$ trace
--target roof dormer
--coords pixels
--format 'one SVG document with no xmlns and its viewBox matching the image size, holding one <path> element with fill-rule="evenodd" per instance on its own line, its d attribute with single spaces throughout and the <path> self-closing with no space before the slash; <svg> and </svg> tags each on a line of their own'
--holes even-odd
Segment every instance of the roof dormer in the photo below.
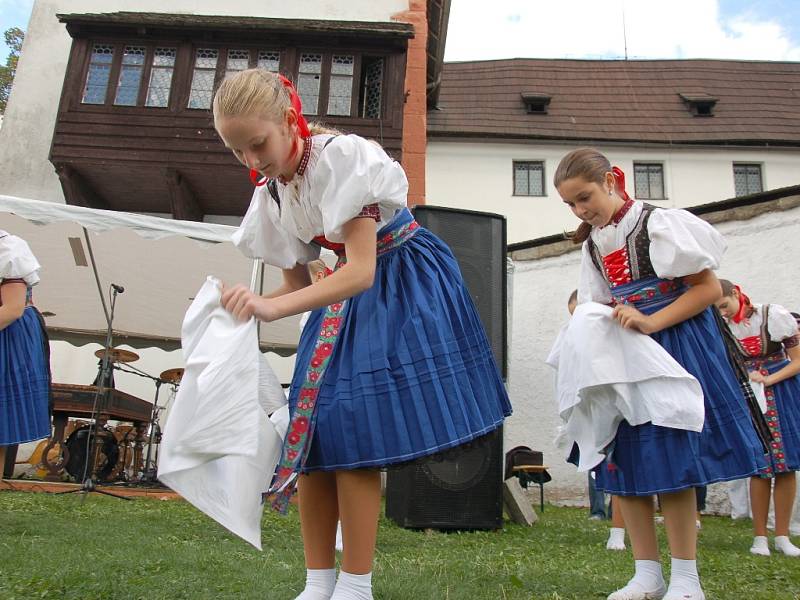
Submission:
<svg viewBox="0 0 800 600">
<path fill-rule="evenodd" d="M 540 92 L 526 91 L 521 92 L 521 97 L 526 108 L 527 114 L 547 114 L 547 108 L 551 100 L 551 95 Z"/>
<path fill-rule="evenodd" d="M 713 110 L 718 99 L 702 92 L 689 93 L 683 92 L 679 92 L 678 94 L 687 106 L 692 115 L 698 117 L 708 117 L 713 116 Z"/>
</svg>

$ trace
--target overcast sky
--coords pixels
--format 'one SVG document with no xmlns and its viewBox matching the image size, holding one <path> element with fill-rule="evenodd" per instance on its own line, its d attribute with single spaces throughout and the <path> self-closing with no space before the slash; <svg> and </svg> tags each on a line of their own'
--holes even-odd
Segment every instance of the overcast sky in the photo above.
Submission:
<svg viewBox="0 0 800 600">
<path fill-rule="evenodd" d="M 720 58 L 800 61 L 800 0 L 493 0 L 490 4 L 473 0 L 452 0 L 445 59 L 449 61 L 518 57 L 578 58 L 619 58 L 625 56 L 625 37 L 627 37 L 627 53 L 629 58 Z M 15 26 L 26 29 L 33 0 L 0 0 L 0 32 Z M 0 61 L 9 53 L 0 40 Z M 626 25 L 623 36 L 623 11 Z"/>
</svg>

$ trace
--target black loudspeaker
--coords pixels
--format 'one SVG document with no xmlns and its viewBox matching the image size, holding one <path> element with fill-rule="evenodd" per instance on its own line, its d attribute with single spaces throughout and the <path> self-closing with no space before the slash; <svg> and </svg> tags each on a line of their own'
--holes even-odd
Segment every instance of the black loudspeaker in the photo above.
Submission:
<svg viewBox="0 0 800 600">
<path fill-rule="evenodd" d="M 386 501 L 386 516 L 402 527 L 416 529 L 447 529 L 458 530 L 481 529 L 496 529 L 502 526 L 503 443 L 502 425 L 489 434 L 473 447 L 460 448 L 454 459 L 438 461 L 434 460 L 389 470 L 387 474 Z"/>
<path fill-rule="evenodd" d="M 503 436 L 502 426 L 475 445 L 460 449 L 449 459 L 426 462 L 389 470 L 387 475 L 386 516 L 403 527 L 442 529 L 495 529 L 502 526 Z M 507 319 L 506 222 L 504 217 L 494 214 L 428 206 L 417 206 L 413 211 L 417 221 L 441 239 L 450 247 L 458 262 L 466 285 L 469 290 L 485 329 L 496 360 L 505 380 L 507 369 Z"/>
<path fill-rule="evenodd" d="M 419 205 L 412 209 L 417 222 L 437 236 L 449 246 L 458 261 L 464 281 L 475 304 L 503 378 L 507 378 L 507 276 L 506 257 L 507 253 L 506 220 L 502 215 L 480 212 L 423 205 Z"/>
</svg>

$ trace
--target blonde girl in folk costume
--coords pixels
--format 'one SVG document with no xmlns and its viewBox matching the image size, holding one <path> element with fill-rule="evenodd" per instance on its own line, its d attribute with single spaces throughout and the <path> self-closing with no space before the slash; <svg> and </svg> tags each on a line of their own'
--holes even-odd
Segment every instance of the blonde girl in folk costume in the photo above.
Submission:
<svg viewBox="0 0 800 600">
<path fill-rule="evenodd" d="M 741 385 L 742 371 L 738 379 L 711 305 L 720 297 L 720 286 L 714 274 L 726 245 L 723 239 L 710 225 L 683 210 L 659 209 L 631 199 L 625 191 L 623 173 L 597 150 L 586 148 L 570 152 L 560 163 L 553 179 L 562 199 L 582 222 L 573 241 L 583 242 L 578 301 L 615 305 L 613 316 L 623 326 L 649 335 L 701 384 L 705 407 L 705 420 L 702 432 L 653 425 L 649 422 L 634 427 L 622 420 L 605 458 L 596 468 L 596 487 L 615 496 L 630 537 L 635 563 L 635 574 L 628 584 L 607 597 L 611 600 L 669 599 L 699 600 L 704 598 L 696 567 L 695 486 L 751 476 L 765 465 L 765 444 L 755 431 Z M 669 588 L 664 584 L 653 517 L 655 494 L 659 494 L 672 558 Z"/>
<path fill-rule="evenodd" d="M 770 464 L 765 472 L 751 479 L 750 492 L 753 517 L 754 541 L 750 550 L 753 554 L 770 555 L 767 540 L 767 522 L 773 475 L 774 481 L 775 529 L 775 549 L 789 556 L 800 557 L 800 549 L 792 544 L 789 538 L 789 530 L 796 490 L 796 471 L 800 470 L 800 339 L 796 318 L 785 308 L 776 304 L 752 304 L 739 287 L 726 280 L 721 280 L 723 297 L 717 301 L 717 306 L 737 339 L 753 382 L 763 384 L 766 407 L 762 407 L 770 430 Z"/>
<path fill-rule="evenodd" d="M 45 438 L 50 435 L 50 384 L 49 345 L 42 316 L 33 305 L 32 289 L 40 280 L 39 275 L 40 265 L 25 241 L 0 229 L 0 477 L 4 466 L 7 446 Z"/>
<path fill-rule="evenodd" d="M 299 488 L 299 507 L 307 570 L 306 586 L 299 600 L 372 598 L 371 578 L 381 496 L 379 468 L 424 458 L 482 437 L 499 426 L 512 409 L 486 337 L 452 252 L 437 238 L 416 223 L 406 206 L 408 185 L 404 170 L 376 144 L 355 135 L 338 135 L 306 125 L 296 91 L 288 80 L 263 70 L 245 70 L 222 82 L 213 102 L 215 126 L 226 146 L 259 179 L 250 207 L 235 240 L 244 251 L 283 269 L 284 284 L 263 298 L 240 285 L 224 290 L 221 303 L 238 318 L 271 321 L 313 309 L 300 339 L 289 401 L 292 418 L 272 488 L 275 508 L 285 510 L 295 480 Z M 311 287 L 307 263 L 319 257 L 320 247 L 332 249 L 340 256 L 335 271 Z M 335 582 L 334 547 L 337 519 L 341 519 L 344 546 L 339 577 Z"/>
</svg>

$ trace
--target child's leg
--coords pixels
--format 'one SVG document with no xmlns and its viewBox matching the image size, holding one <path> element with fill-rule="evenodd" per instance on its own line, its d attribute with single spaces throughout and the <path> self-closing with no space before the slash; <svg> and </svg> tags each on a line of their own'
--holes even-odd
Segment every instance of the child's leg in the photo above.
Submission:
<svg viewBox="0 0 800 600">
<path fill-rule="evenodd" d="M 704 597 L 700 584 L 696 564 L 696 550 L 697 532 L 695 520 L 697 505 L 697 497 L 695 488 L 688 488 L 680 491 L 661 495 L 661 505 L 665 520 L 665 525 L 671 553 L 671 575 L 669 588 L 665 599 L 684 599 L 700 600 Z"/>
<path fill-rule="evenodd" d="M 696 503 L 696 493 L 695 488 L 688 488 L 677 492 L 661 495 L 661 505 L 665 520 L 665 526 L 672 557 L 687 560 L 696 560 L 696 547 L 697 533 L 695 521 Z"/>
<path fill-rule="evenodd" d="M 333 569 L 335 564 L 334 544 L 338 517 L 337 486 L 336 474 L 332 472 L 313 472 L 306 475 L 300 475 L 298 482 L 298 502 L 300 513 L 301 529 L 303 540 L 307 569 Z"/>
<path fill-rule="evenodd" d="M 609 509 L 611 516 L 611 526 L 609 532 L 609 537 L 606 546 L 607 550 L 625 550 L 625 534 L 624 523 L 621 512 L 618 505 L 618 501 L 614 495 L 610 496 Z"/>
<path fill-rule="evenodd" d="M 336 485 L 338 492 L 338 502 L 343 534 L 343 553 L 341 569 L 352 574 L 365 574 L 371 572 L 372 568 L 377 535 L 381 496 L 380 481 L 380 472 L 375 470 L 336 471 Z M 335 534 L 335 520 L 330 533 Z M 333 534 L 330 547 L 333 548 Z"/>
<path fill-rule="evenodd" d="M 767 536 L 767 522 L 771 492 L 772 480 L 767 478 L 755 477 L 751 477 L 750 482 L 751 507 L 753 518 L 753 528 L 754 536 Z"/>
<path fill-rule="evenodd" d="M 796 476 L 794 472 L 789 472 L 776 475 L 775 480 L 774 498 L 775 514 L 775 536 L 788 536 L 796 490 Z"/>
<path fill-rule="evenodd" d="M 775 548 L 787 555 L 794 557 L 800 557 L 800 549 L 792 544 L 789 538 L 789 529 L 796 490 L 796 476 L 794 472 L 778 474 L 775 479 L 774 501 L 775 511 Z"/>
<path fill-rule="evenodd" d="M 632 579 L 622 588 L 609 595 L 607 600 L 657 600 L 663 597 L 665 587 L 660 562 L 655 529 L 652 497 L 616 496 L 614 504 L 614 513 L 620 512 L 630 537 L 635 561 L 635 573 Z"/>
<path fill-rule="evenodd" d="M 619 509 L 630 538 L 634 559 L 658 561 L 659 557 L 655 528 L 653 520 L 654 512 L 652 496 L 617 496 L 615 500 L 615 512 Z"/>
<path fill-rule="evenodd" d="M 306 475 L 300 475 L 298 483 L 298 500 L 307 571 L 306 585 L 303 591 L 295 600 L 329 600 L 334 590 L 336 578 L 334 555 L 334 542 L 338 512 L 335 474 L 328 472 L 316 472 Z"/>
</svg>

